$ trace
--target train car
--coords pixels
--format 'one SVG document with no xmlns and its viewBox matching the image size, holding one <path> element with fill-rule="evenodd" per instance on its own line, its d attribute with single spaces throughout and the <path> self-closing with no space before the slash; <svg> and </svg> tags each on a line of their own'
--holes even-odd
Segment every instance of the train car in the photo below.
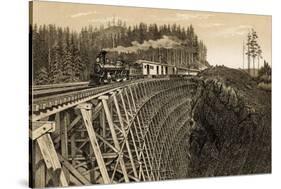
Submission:
<svg viewBox="0 0 281 189">
<path fill-rule="evenodd" d="M 129 79 L 136 79 L 143 78 L 144 76 L 142 70 L 142 65 L 139 64 L 135 62 L 133 64 L 132 62 L 129 66 Z"/>
<path fill-rule="evenodd" d="M 141 67 L 143 76 L 150 77 L 155 77 L 169 75 L 183 75 L 196 76 L 197 74 L 200 70 L 198 69 L 188 68 L 179 66 L 171 65 L 170 65 L 163 63 L 156 62 L 144 60 L 139 60 L 135 62 L 142 66 Z"/>
<path fill-rule="evenodd" d="M 173 75 L 177 74 L 177 67 L 172 65 L 165 64 L 157 62 L 150 61 L 144 60 L 139 60 L 135 62 L 140 65 L 141 65 L 142 71 L 143 76 L 154 77 L 166 75 Z"/>
<path fill-rule="evenodd" d="M 131 79 L 136 79 L 148 77 L 159 77 L 175 75 L 197 75 L 199 69 L 189 69 L 185 67 L 181 67 L 173 65 L 169 65 L 166 63 L 162 63 L 144 60 L 138 60 L 134 62 L 127 63 L 123 60 L 119 59 L 113 62 L 114 56 L 111 60 L 106 56 L 108 51 L 102 50 L 98 55 L 94 64 L 92 72 L 90 76 L 91 79 L 89 85 L 91 86 L 95 86 L 108 83 L 115 82 L 120 82 Z"/>
</svg>

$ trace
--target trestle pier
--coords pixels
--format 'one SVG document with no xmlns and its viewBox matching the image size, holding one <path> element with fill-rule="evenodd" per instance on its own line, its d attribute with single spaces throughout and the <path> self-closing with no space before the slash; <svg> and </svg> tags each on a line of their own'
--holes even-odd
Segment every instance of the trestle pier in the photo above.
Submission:
<svg viewBox="0 0 281 189">
<path fill-rule="evenodd" d="M 33 162 L 31 178 L 33 187 L 81 185 L 162 180 L 166 179 L 183 178 L 186 174 L 188 163 L 188 153 L 185 147 L 185 137 L 194 123 L 190 111 L 192 100 L 197 90 L 197 83 L 190 79 L 182 78 L 159 78 L 157 79 L 145 79 L 97 89 L 87 89 L 67 94 L 38 99 L 34 99 L 34 103 L 30 115 L 30 141 L 32 154 L 30 162 Z"/>
</svg>

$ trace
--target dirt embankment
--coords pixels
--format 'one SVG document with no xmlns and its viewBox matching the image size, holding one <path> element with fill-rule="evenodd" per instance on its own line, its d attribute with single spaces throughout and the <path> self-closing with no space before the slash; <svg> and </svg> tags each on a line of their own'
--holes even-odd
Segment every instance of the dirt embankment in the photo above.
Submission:
<svg viewBox="0 0 281 189">
<path fill-rule="evenodd" d="M 197 97 L 193 101 L 193 118 L 196 123 L 193 127 L 189 135 L 189 164 L 188 177 L 215 176 L 232 175 L 258 173 L 271 173 L 271 92 L 262 90 L 257 87 L 257 84 L 249 75 L 242 71 L 223 67 L 214 67 L 206 70 L 199 74 L 199 88 Z"/>
</svg>

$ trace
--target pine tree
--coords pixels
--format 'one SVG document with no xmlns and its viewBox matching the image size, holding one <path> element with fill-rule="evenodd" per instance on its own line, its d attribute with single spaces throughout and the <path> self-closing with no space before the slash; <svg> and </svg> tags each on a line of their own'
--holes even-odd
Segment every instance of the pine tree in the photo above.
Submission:
<svg viewBox="0 0 281 189">
<path fill-rule="evenodd" d="M 72 81 L 79 81 L 81 79 L 83 67 L 79 51 L 77 47 L 75 45 L 74 40 L 74 36 L 72 35 L 70 44 L 70 48 L 72 59 L 71 58 L 72 64 Z"/>
<path fill-rule="evenodd" d="M 145 35 L 147 31 L 147 25 L 144 23 L 140 23 L 139 26 L 138 30 L 137 41 L 139 41 L 141 44 L 145 39 Z"/>
<path fill-rule="evenodd" d="M 63 50 L 63 54 L 61 62 L 62 66 L 62 73 L 63 75 L 61 79 L 62 79 L 62 82 L 71 82 L 73 80 L 74 76 L 73 66 L 72 59 L 72 55 L 69 47 L 65 44 Z"/>
<path fill-rule="evenodd" d="M 247 44 L 247 49 L 246 54 L 248 58 L 248 72 L 250 75 L 250 64 L 251 52 L 251 48 L 252 34 L 251 36 L 250 31 L 247 36 L 247 41 L 246 46 Z"/>
<path fill-rule="evenodd" d="M 257 39 L 258 37 L 256 31 L 255 32 L 252 28 L 252 33 L 251 48 L 251 54 L 253 62 L 253 67 L 254 73 L 253 71 L 254 76 L 256 75 L 255 64 L 256 57 L 258 56 L 257 52 L 258 48 L 257 45 L 258 47 Z"/>
<path fill-rule="evenodd" d="M 36 80 L 39 75 L 40 69 L 45 67 L 49 77 L 49 82 L 52 83 L 69 82 L 81 80 L 88 80 L 92 66 L 92 62 L 95 62 L 96 54 L 103 48 L 111 48 L 114 42 L 114 47 L 121 45 L 127 47 L 132 45 L 132 41 L 137 41 L 142 44 L 144 40 L 156 40 L 161 38 L 165 35 L 174 37 L 184 41 L 185 52 L 192 52 L 191 56 L 179 55 L 187 61 L 192 57 L 203 62 L 206 56 L 206 52 L 203 44 L 199 43 L 198 37 L 195 34 L 193 26 L 191 25 L 185 29 L 178 25 L 165 25 L 149 24 L 142 23 L 132 26 L 127 26 L 120 21 L 122 20 L 118 20 L 113 26 L 111 22 L 109 28 L 105 28 L 102 24 L 99 28 L 93 26 L 83 27 L 79 33 L 73 32 L 67 27 L 63 28 L 52 25 L 33 26 L 32 32 L 33 58 L 32 56 L 33 64 L 34 79 Z M 171 63 L 173 56 L 174 49 L 156 49 L 152 48 L 145 51 L 143 50 L 139 50 L 135 53 L 127 54 L 122 55 L 124 59 L 132 61 L 142 58 L 149 59 L 154 58 L 158 62 L 161 55 L 161 61 Z"/>
<path fill-rule="evenodd" d="M 82 72 L 84 67 L 83 67 L 81 59 L 79 52 L 77 48 L 74 48 L 73 55 L 73 61 L 75 66 L 74 75 L 75 73 L 74 77 L 75 75 L 75 81 L 81 80 L 82 78 Z"/>
<path fill-rule="evenodd" d="M 247 49 L 246 54 L 248 57 L 248 73 L 250 73 L 250 62 L 252 57 L 253 73 L 253 75 L 256 76 L 256 69 L 255 61 L 257 56 L 258 58 L 258 64 L 259 64 L 259 60 L 262 52 L 257 40 L 258 38 L 257 32 L 253 29 L 252 30 L 252 31 L 248 33 L 247 40 Z M 259 69 L 259 65 L 258 66 Z"/>
<path fill-rule="evenodd" d="M 46 67 L 44 67 L 40 68 L 40 69 L 36 76 L 35 83 L 37 85 L 42 85 L 47 84 L 49 83 L 48 74 Z"/>
<path fill-rule="evenodd" d="M 260 77 L 265 76 L 271 76 L 272 72 L 270 65 L 264 60 L 264 64 L 263 67 L 261 67 L 258 73 L 259 78 Z"/>
<path fill-rule="evenodd" d="M 50 83 L 60 83 L 63 77 L 63 75 L 61 63 L 61 55 L 59 46 L 56 44 L 51 50 L 51 54 L 52 58 L 50 64 L 50 69 L 49 73 Z"/>
<path fill-rule="evenodd" d="M 193 55 L 194 53 L 193 57 L 194 55 L 194 60 L 192 61 L 199 60 L 199 49 L 200 51 L 199 46 L 198 37 L 196 34 L 193 39 L 193 47 L 194 51 Z"/>
<path fill-rule="evenodd" d="M 260 59 L 264 58 L 262 56 L 262 51 L 260 45 L 257 46 L 257 50 L 258 64 L 258 71 L 260 68 Z"/>
<path fill-rule="evenodd" d="M 32 29 L 32 37 L 31 35 L 32 39 L 32 63 L 33 73 L 37 73 L 37 72 L 40 68 L 40 37 L 38 32 L 38 28 L 36 24 L 35 24 L 33 28 Z"/>
</svg>

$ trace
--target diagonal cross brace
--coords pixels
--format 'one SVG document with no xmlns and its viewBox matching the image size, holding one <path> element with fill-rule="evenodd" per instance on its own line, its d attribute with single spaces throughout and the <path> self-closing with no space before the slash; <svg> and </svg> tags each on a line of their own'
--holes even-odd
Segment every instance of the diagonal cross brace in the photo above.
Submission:
<svg viewBox="0 0 281 189">
<path fill-rule="evenodd" d="M 111 183 L 110 177 L 109 177 L 104 160 L 99 146 L 95 132 L 93 128 L 92 121 L 92 104 L 87 103 L 83 103 L 78 105 L 77 108 L 80 109 L 84 122 L 89 137 L 90 143 L 93 149 L 97 162 L 99 168 L 104 182 L 106 184 Z"/>
<path fill-rule="evenodd" d="M 54 131 L 55 129 L 55 123 L 53 122 L 43 121 L 39 121 L 37 122 L 33 122 L 32 125 L 32 129 L 30 132 L 30 137 L 31 139 L 36 141 L 37 142 L 46 166 L 48 170 L 51 170 L 55 172 L 60 171 L 58 172 L 59 176 L 59 183 L 55 184 L 59 184 L 64 187 L 64 186 L 68 186 L 68 183 L 66 179 L 65 175 L 63 171 L 57 154 L 53 143 L 51 137 L 49 133 Z"/>
<path fill-rule="evenodd" d="M 121 152 L 121 148 L 118 140 L 117 137 L 113 122 L 111 113 L 109 109 L 107 101 L 108 97 L 106 96 L 102 96 L 98 98 L 102 101 L 102 102 L 106 117 L 110 130 L 114 144 L 115 148 L 119 151 L 119 161 L 121 168 L 122 171 L 124 176 L 125 182 L 129 182 L 129 180 L 126 168 L 123 157 L 123 154 Z"/>
</svg>

